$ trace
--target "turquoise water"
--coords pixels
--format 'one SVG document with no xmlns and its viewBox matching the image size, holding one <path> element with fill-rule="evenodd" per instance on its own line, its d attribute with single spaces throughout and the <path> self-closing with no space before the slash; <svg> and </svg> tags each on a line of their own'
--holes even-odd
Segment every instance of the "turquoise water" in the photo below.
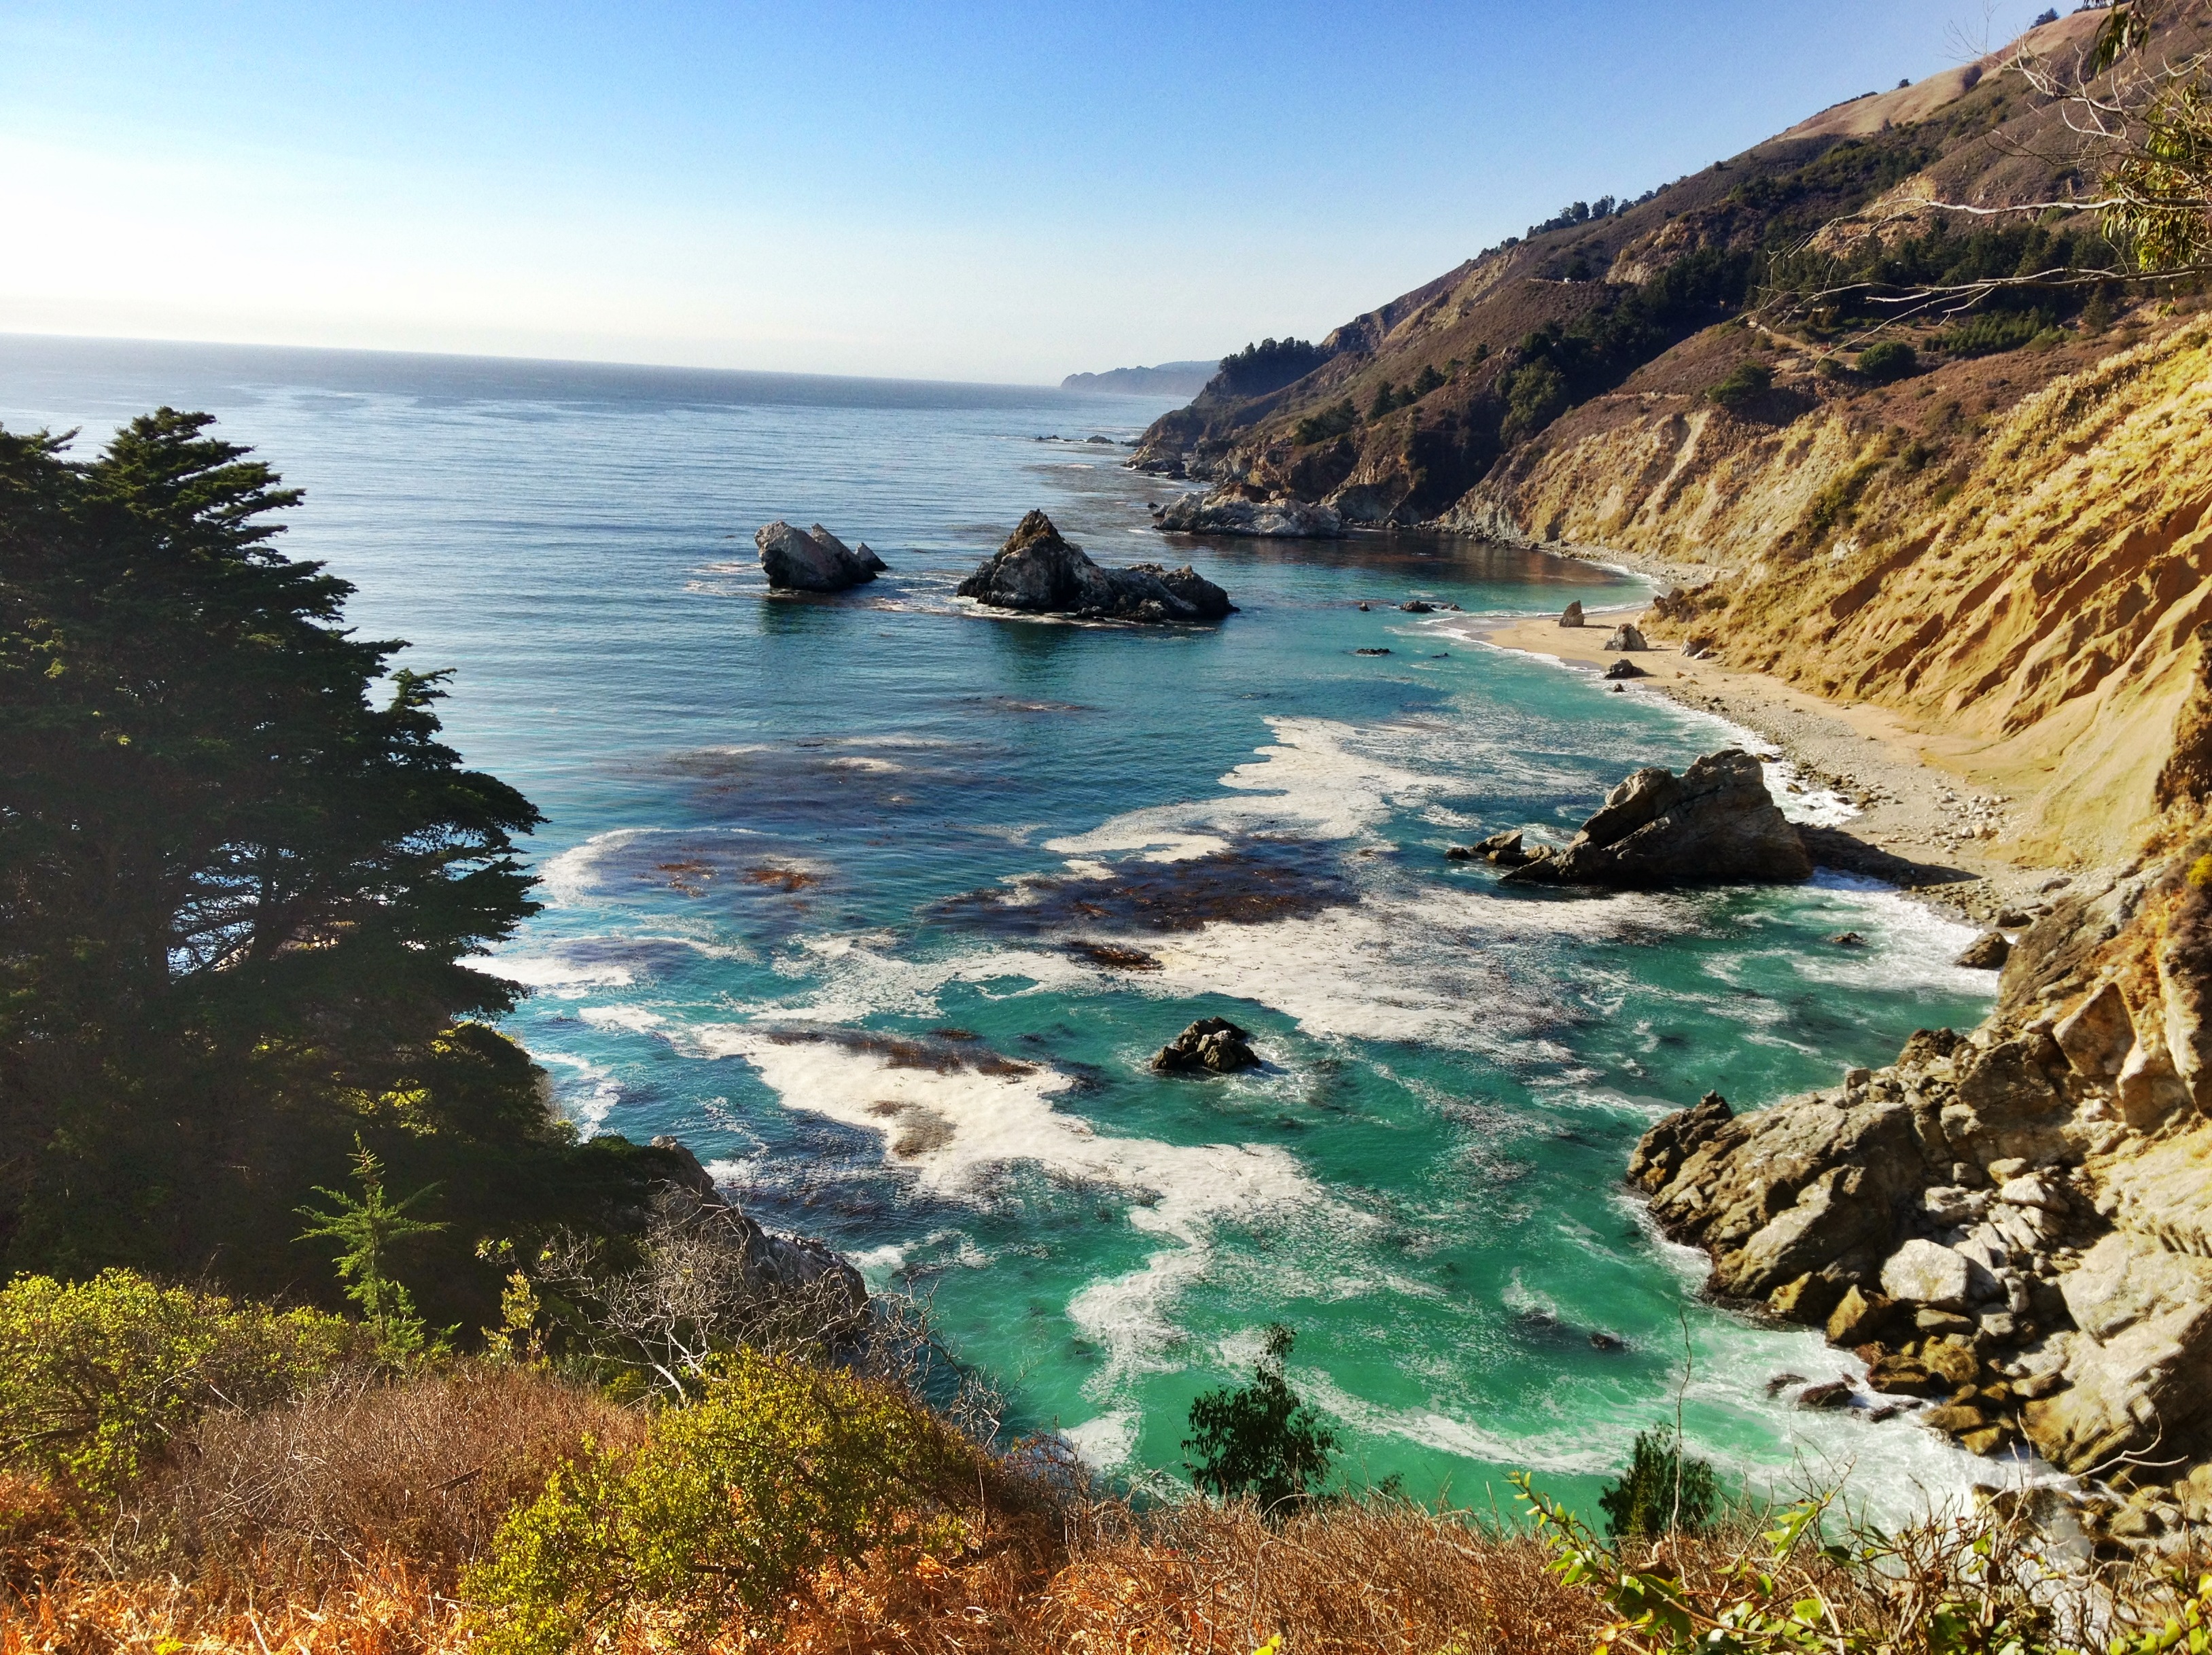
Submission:
<svg viewBox="0 0 2212 1655">
<path fill-rule="evenodd" d="M 927 1298 L 949 1344 L 1006 1385 L 1022 1424 L 1060 1427 L 1102 1467 L 1174 1469 L 1189 1398 L 1249 1367 L 1272 1320 L 1297 1329 L 1292 1379 L 1344 1432 L 1351 1474 L 1483 1503 L 1519 1465 L 1585 1499 L 1641 1428 L 1680 1408 L 1694 1443 L 1759 1482 L 1856 1463 L 1866 1494 L 1958 1486 L 1970 1463 L 1910 1425 L 1794 1412 L 1763 1395 L 1770 1372 L 1830 1375 L 1853 1364 L 1807 1333 L 1756 1327 L 1698 1302 L 1702 1263 L 1655 1239 L 1619 1179 L 1643 1128 L 1711 1087 L 1752 1106 L 1890 1056 L 1913 1027 L 1978 1019 L 1986 981 L 1948 964 L 1967 935 L 1879 887 L 1825 877 L 1802 890 L 1674 896 L 1512 894 L 1443 848 L 1513 824 L 1566 834 L 1630 767 L 1682 762 L 1739 736 L 1715 720 L 1475 641 L 1476 618 L 1635 601 L 1639 581 L 1508 549 L 1411 537 L 1305 545 L 1159 540 L 1143 508 L 1173 486 L 1120 470 L 1121 449 L 1037 437 L 1130 436 L 1164 404 L 1026 390 L 0 339 L 0 423 L 105 429 L 157 400 L 208 408 L 308 492 L 286 545 L 359 584 L 350 615 L 365 633 L 412 639 L 411 664 L 458 669 L 447 727 L 467 757 L 522 786 L 550 818 L 535 849 L 549 905 L 498 964 L 536 989 L 512 1023 L 586 1129 L 685 1137 L 758 1217 L 847 1250 L 877 1282 Z M 1219 630 L 1164 632 L 984 618 L 952 597 L 952 586 L 1033 505 L 1103 561 L 1193 560 L 1243 607 Z M 779 514 L 871 543 L 893 572 L 832 601 L 766 599 L 750 533 Z M 1246 1025 L 1267 1066 L 1231 1080 L 1154 1077 L 1148 1055 L 1195 1017 Z M 1462 607 L 1417 618 L 1394 606 L 1412 595 Z"/>
</svg>

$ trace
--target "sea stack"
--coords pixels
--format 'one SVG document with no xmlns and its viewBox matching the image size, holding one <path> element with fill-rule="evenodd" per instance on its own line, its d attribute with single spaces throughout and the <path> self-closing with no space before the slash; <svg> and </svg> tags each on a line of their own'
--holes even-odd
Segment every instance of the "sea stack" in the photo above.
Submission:
<svg viewBox="0 0 2212 1655">
<path fill-rule="evenodd" d="M 1810 877 L 1812 863 L 1795 827 L 1784 817 L 1766 788 L 1759 761 L 1741 749 L 1728 749 L 1696 759 L 1680 777 L 1658 766 L 1639 770 L 1619 784 L 1565 850 L 1531 861 L 1505 875 L 1505 882 L 1646 888 L 1708 885 L 1797 882 Z"/>
<path fill-rule="evenodd" d="M 1236 611 L 1226 593 L 1186 566 L 1173 570 L 1154 563 L 1115 569 L 1099 567 L 1077 545 L 1064 539 L 1044 512 L 1031 510 L 1001 547 L 957 587 L 957 593 L 990 607 L 1087 619 L 1114 619 L 1149 623 L 1211 623 Z"/>
<path fill-rule="evenodd" d="M 780 519 L 757 530 L 755 538 L 760 561 L 772 590 L 834 593 L 872 580 L 887 567 L 864 543 L 856 550 L 847 546 L 818 522 L 804 532 Z"/>
</svg>

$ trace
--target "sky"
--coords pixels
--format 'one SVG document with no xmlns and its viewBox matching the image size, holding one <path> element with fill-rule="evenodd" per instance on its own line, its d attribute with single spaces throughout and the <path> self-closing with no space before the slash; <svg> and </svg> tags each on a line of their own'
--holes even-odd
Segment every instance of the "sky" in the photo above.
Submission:
<svg viewBox="0 0 2212 1655">
<path fill-rule="evenodd" d="M 1936 72 L 2025 28 L 2039 0 L 1384 0 L 1378 3 L 383 3 L 316 0 L 0 0 L 0 332 L 393 349 L 1027 383 L 1121 365 L 1216 356 L 1261 336 L 1318 337 L 1579 198 L 1635 195 L 1740 150 L 1837 100 Z"/>
</svg>

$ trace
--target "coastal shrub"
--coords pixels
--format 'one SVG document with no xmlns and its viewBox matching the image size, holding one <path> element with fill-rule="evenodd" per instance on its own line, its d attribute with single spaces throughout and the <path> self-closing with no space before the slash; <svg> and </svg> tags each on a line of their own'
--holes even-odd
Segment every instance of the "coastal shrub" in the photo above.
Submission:
<svg viewBox="0 0 2212 1655">
<path fill-rule="evenodd" d="M 697 1402 L 656 1415 L 643 1444 L 629 1454 L 590 1451 L 560 1469 L 536 1500 L 515 1511 L 501 1526 L 489 1557 L 467 1574 L 462 1593 L 475 1608 L 483 1647 L 493 1655 L 556 1655 L 629 1612 L 680 1623 L 692 1637 L 733 1625 L 760 1633 L 776 1624 L 803 1577 L 829 1563 L 853 1564 L 886 1547 L 927 1555 L 955 1547 L 963 1534 L 947 1502 L 975 1487 L 981 1462 L 973 1448 L 896 1387 L 749 1352 L 732 1358 Z"/>
<path fill-rule="evenodd" d="M 1939 350 L 1959 356 L 1978 356 L 2011 350 L 2028 344 L 2052 327 L 2051 313 L 2039 308 L 2024 312 L 1988 311 L 1938 333 L 1931 343 Z"/>
<path fill-rule="evenodd" d="M 6 1462 L 48 1477 L 83 1500 L 110 1500 L 137 1478 L 171 1439 L 211 1407 L 252 1408 L 294 1396 L 345 1369 L 367 1370 L 374 1361 L 374 1340 L 360 1324 L 312 1310 L 287 1311 L 161 1286 L 134 1273 L 113 1269 L 82 1283 L 65 1284 L 44 1276 L 19 1276 L 0 1290 L 0 1453 Z"/>
<path fill-rule="evenodd" d="M 1328 1476 L 1339 1439 L 1287 1385 L 1283 1368 L 1296 1336 L 1286 1326 L 1273 1324 L 1251 1384 L 1213 1390 L 1194 1399 L 1188 1415 L 1191 1434 L 1182 1444 L 1195 1486 L 1223 1500 L 1252 1497 L 1265 1512 L 1312 1498 Z"/>
<path fill-rule="evenodd" d="M 1650 1538 L 1663 1535 L 1703 1535 L 1712 1530 L 1720 1505 L 1718 1482 L 1711 1463 L 1687 1454 L 1676 1432 L 1668 1426 L 1638 1433 L 1629 1466 L 1599 1495 L 1608 1537 L 1615 1540 Z"/>
<path fill-rule="evenodd" d="M 1412 395 L 1417 399 L 1425 396 L 1446 383 L 1445 377 L 1431 364 L 1425 364 L 1412 383 Z"/>
<path fill-rule="evenodd" d="M 1707 392 L 1711 399 L 1734 411 L 1742 408 L 1771 388 L 1773 376 L 1771 367 L 1763 362 L 1747 361 L 1738 364 Z"/>
<path fill-rule="evenodd" d="M 1501 440 L 1510 444 L 1535 435 L 1565 411 L 1570 400 L 1565 376 L 1548 360 L 1538 360 L 1516 368 L 1505 381 L 1506 411 L 1500 428 Z"/>
<path fill-rule="evenodd" d="M 1367 410 L 1367 416 L 1370 420 L 1383 417 L 1406 404 L 1400 397 L 1392 381 L 1386 379 L 1378 386 Z"/>
<path fill-rule="evenodd" d="M 1297 422 L 1292 431 L 1292 442 L 1302 446 L 1330 440 L 1353 429 L 1359 423 L 1357 411 L 1350 398 L 1345 398 L 1312 415 L 1306 416 Z"/>
<path fill-rule="evenodd" d="M 1857 372 L 1864 377 L 1877 383 L 1886 383 L 1904 378 L 1914 373 L 1918 366 L 1917 352 L 1910 343 L 1884 339 L 1869 346 L 1860 353 L 1856 364 Z"/>
</svg>

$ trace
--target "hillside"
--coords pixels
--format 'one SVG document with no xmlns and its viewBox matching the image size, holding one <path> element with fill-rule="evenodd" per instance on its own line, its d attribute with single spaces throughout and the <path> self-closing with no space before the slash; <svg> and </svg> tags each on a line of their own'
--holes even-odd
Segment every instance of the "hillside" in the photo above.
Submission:
<svg viewBox="0 0 2212 1655">
<path fill-rule="evenodd" d="M 1165 520 L 1175 526 L 1231 527 L 1237 502 L 1289 498 L 1328 508 L 1346 528 L 1420 524 L 1662 561 L 1703 589 L 1694 607 L 1654 622 L 1670 638 L 1684 614 L 1729 663 L 1767 670 L 1815 692 L 1892 706 L 1928 732 L 1937 758 L 2017 800 L 2009 849 L 2026 862 L 2104 861 L 2131 851 L 2179 797 L 2168 771 L 2176 715 L 2197 675 L 2206 465 L 2201 298 L 2185 284 L 2154 294 L 2092 284 L 2005 293 L 1880 332 L 1914 350 L 1902 375 L 1861 364 L 1881 307 L 1775 301 L 1850 279 L 1952 283 L 2038 269 L 2105 266 L 2113 256 L 2087 214 L 1972 221 L 1909 205 L 1933 198 L 1988 207 L 2061 198 L 2086 182 L 2065 149 L 2064 116 L 2005 65 L 2016 52 L 2063 64 L 2081 55 L 2105 13 L 2067 15 L 1978 63 L 1837 106 L 1635 204 L 1570 212 L 1332 332 L 1302 377 L 1255 396 L 1232 392 L 1226 375 L 1148 430 L 1133 463 L 1213 488 Z M 2202 29 L 2201 7 L 2167 28 Z"/>
</svg>

